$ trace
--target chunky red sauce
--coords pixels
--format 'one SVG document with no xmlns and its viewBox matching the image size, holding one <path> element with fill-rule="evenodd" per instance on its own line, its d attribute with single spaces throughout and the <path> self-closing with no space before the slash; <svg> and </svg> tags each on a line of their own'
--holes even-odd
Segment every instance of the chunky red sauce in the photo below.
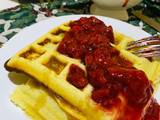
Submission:
<svg viewBox="0 0 160 120">
<path fill-rule="evenodd" d="M 122 96 L 125 103 L 123 111 L 120 111 L 121 115 L 119 116 L 119 120 L 140 120 L 142 115 L 143 109 L 151 98 L 152 96 L 153 90 L 151 85 L 144 72 L 140 70 L 135 69 L 130 62 L 122 58 L 117 50 L 110 45 L 110 43 L 114 43 L 113 31 L 111 26 L 107 26 L 101 21 L 94 17 L 88 18 L 82 18 L 78 20 L 71 23 L 70 24 L 71 29 L 66 34 L 64 38 L 58 47 L 58 51 L 63 54 L 65 54 L 71 57 L 79 59 L 86 65 L 87 75 L 86 77 L 83 70 L 75 65 L 71 65 L 69 73 L 67 79 L 69 82 L 78 88 L 82 89 L 86 86 L 88 82 L 94 87 L 92 94 L 92 99 L 103 107 L 108 110 L 116 107 L 117 108 L 122 105 L 122 101 L 119 96 Z M 154 116 L 148 117 L 152 118 L 150 120 L 158 120 Z M 159 114 L 159 110 L 155 110 L 155 115 Z M 144 120 L 148 120 L 150 119 L 145 118 Z"/>
<path fill-rule="evenodd" d="M 88 82 L 85 76 L 85 72 L 80 68 L 76 65 L 72 64 L 69 71 L 67 78 L 68 81 L 72 84 L 78 88 L 82 89 L 83 88 L 88 84 Z"/>
<path fill-rule="evenodd" d="M 141 119 L 144 120 L 160 120 L 160 105 L 155 101 L 157 100 L 152 99 L 150 104 L 146 111 L 146 112 L 143 118 Z M 159 113 L 159 114 L 158 115 L 158 113 Z"/>
</svg>

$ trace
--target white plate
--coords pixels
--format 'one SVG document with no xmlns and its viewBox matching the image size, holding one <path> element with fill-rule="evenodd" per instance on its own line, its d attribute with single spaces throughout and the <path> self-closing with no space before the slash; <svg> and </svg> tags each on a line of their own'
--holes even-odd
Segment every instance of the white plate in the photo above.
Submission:
<svg viewBox="0 0 160 120">
<path fill-rule="evenodd" d="M 16 86 L 9 80 L 8 73 L 3 67 L 5 62 L 18 51 L 24 47 L 28 44 L 32 42 L 47 32 L 51 29 L 63 23 L 71 20 L 75 20 L 80 18 L 81 17 L 89 17 L 89 15 L 71 15 L 67 16 L 50 18 L 44 21 L 42 21 L 24 29 L 7 42 L 1 49 L 0 47 L 0 120 L 26 120 L 27 118 L 26 116 L 21 110 L 11 103 L 9 98 L 11 93 L 12 93 Z M 141 30 L 136 27 L 124 22 L 114 19 L 105 17 L 97 16 L 96 17 L 103 21 L 107 25 L 112 25 L 113 29 L 122 33 L 135 39 L 139 39 L 145 37 L 150 36 L 149 34 Z M 158 93 L 156 98 L 160 100 L 158 97 Z"/>
</svg>

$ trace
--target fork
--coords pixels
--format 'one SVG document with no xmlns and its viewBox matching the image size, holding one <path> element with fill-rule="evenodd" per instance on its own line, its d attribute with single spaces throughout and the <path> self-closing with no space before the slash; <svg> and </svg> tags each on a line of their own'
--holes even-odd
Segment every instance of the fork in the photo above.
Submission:
<svg viewBox="0 0 160 120">
<path fill-rule="evenodd" d="M 127 44 L 127 48 L 126 49 L 133 53 L 134 54 L 135 54 L 140 57 L 150 58 L 155 57 L 160 57 L 160 36 L 150 36 L 152 37 L 147 37 L 139 40 L 130 42 Z"/>
</svg>

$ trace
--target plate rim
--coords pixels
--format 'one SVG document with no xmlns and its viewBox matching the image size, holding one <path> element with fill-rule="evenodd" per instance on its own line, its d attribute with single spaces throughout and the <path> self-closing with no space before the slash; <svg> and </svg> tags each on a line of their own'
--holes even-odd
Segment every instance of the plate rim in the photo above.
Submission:
<svg viewBox="0 0 160 120">
<path fill-rule="evenodd" d="M 38 28 L 40 26 L 44 26 L 41 24 L 47 24 L 48 21 L 50 25 L 51 20 L 52 22 L 57 21 L 58 21 L 59 24 L 56 25 L 58 26 L 63 23 L 65 23 L 62 21 L 64 21 L 68 22 L 66 21 L 72 20 L 72 18 L 76 19 L 82 17 L 87 17 L 94 16 L 102 20 L 102 21 L 108 19 L 108 21 L 114 22 L 116 23 L 117 21 L 117 25 L 119 22 L 121 27 L 121 25 L 128 26 L 130 27 L 128 28 L 134 29 L 131 31 L 136 31 L 137 34 L 140 30 L 140 33 L 144 33 L 144 34 L 140 36 L 144 36 L 146 37 L 150 36 L 150 34 L 142 30 L 137 27 L 130 24 L 113 18 L 101 16 L 93 15 L 68 15 L 64 16 L 56 17 L 51 17 L 45 20 L 43 20 L 37 23 L 35 23 L 30 26 L 26 27 L 23 29 L 9 40 L 9 41 L 4 44 L 2 48 L 0 48 L 0 57 L 5 57 L 1 60 L 0 58 L 0 72 L 1 71 L 2 71 L 5 70 L 3 66 L 2 66 L 4 63 L 6 59 L 7 61 L 8 56 L 12 57 L 10 53 L 7 53 L 11 51 L 10 47 L 14 44 L 12 43 L 19 42 L 21 45 L 21 42 L 23 43 L 24 41 L 18 41 L 17 38 L 20 37 L 24 37 L 20 35 L 22 35 L 26 33 L 24 32 L 28 32 L 28 31 L 33 29 L 34 28 Z M 44 34 L 48 32 L 50 29 L 46 30 L 43 34 L 35 36 L 37 37 L 36 39 L 40 37 Z M 22 112 L 22 114 L 25 120 L 26 116 L 25 113 L 20 110 L 18 110 L 18 112 Z M 57 27 L 55 25 L 50 27 L 52 28 L 51 29 Z M 16 50 L 18 51 L 14 51 L 15 53 L 20 50 Z M 32 43 L 35 39 L 32 41 L 29 42 Z M 59 22 L 58 20 L 63 20 Z M 0 95 L 0 99 L 1 97 L 3 95 Z M 1 110 L 0 109 L 0 113 L 1 115 Z M 13 111 L 15 108 L 14 106 Z M 23 45 L 26 46 L 26 45 L 27 44 Z M 6 50 L 9 49 L 9 51 Z M 7 54 L 7 56 L 4 55 Z M 0 103 L 0 104 L 4 104 L 2 103 Z M 133 36 L 128 36 L 131 37 Z M 24 47 L 20 48 L 21 49 Z M 14 55 L 13 53 L 12 56 Z M 11 101 L 10 103 L 12 104 Z M 3 116 L 2 118 L 4 119 Z M 13 84 L 12 82 L 11 84 Z M 8 107 L 10 107 L 9 105 Z M 10 109 L 12 109 L 11 107 Z M 1 69 L 2 67 L 2 70 Z M 6 88 L 7 90 L 7 87 Z M 17 110 L 17 107 L 16 108 Z M 1 119 L 1 116 L 0 117 Z"/>
</svg>

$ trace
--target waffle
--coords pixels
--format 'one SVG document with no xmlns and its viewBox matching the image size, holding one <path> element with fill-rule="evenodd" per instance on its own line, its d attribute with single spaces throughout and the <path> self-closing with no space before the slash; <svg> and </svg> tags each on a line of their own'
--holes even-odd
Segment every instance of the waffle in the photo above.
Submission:
<svg viewBox="0 0 160 120">
<path fill-rule="evenodd" d="M 32 80 L 28 80 L 28 82 L 27 83 L 16 88 L 15 92 L 12 94 L 11 99 L 12 101 L 26 111 L 29 116 L 34 120 L 68 120 L 67 114 L 59 107 L 54 97 L 54 95 L 49 94 L 49 91 L 44 87 L 40 84 Z"/>
<path fill-rule="evenodd" d="M 73 64 L 77 65 L 85 71 L 85 65 L 78 59 L 74 59 L 59 53 L 56 50 L 60 42 L 63 38 L 66 32 L 70 30 L 69 23 L 65 23 L 56 28 L 55 28 L 44 35 L 31 44 L 27 46 L 11 58 L 5 65 L 6 69 L 10 71 L 20 71 L 25 73 L 29 75 L 45 85 L 46 86 L 60 96 L 70 104 L 72 105 L 73 109 L 69 107 L 63 102 L 58 98 L 56 98 L 57 102 L 61 108 L 68 112 L 73 113 L 75 107 L 79 110 L 82 115 L 77 112 L 77 116 L 83 116 L 77 119 L 88 119 L 92 118 L 94 120 L 109 120 L 116 119 L 116 115 L 119 112 L 115 109 L 111 111 L 105 111 L 101 109 L 97 109 L 97 105 L 91 98 L 92 85 L 88 84 L 84 89 L 79 89 L 69 83 L 66 79 L 70 66 Z M 118 49 L 123 57 L 128 60 L 132 62 L 135 68 L 139 69 L 144 71 L 151 82 L 152 82 L 155 89 L 157 88 L 159 82 L 160 68 L 160 63 L 156 61 L 151 62 L 147 59 L 138 57 L 128 51 L 124 50 L 128 42 L 134 40 L 126 36 L 116 32 L 114 32 L 116 42 L 113 46 Z M 16 104 L 16 103 L 24 109 L 28 110 L 19 102 L 18 93 L 17 91 L 20 91 L 20 88 L 15 92 L 12 97 L 12 101 Z M 21 88 L 23 89 L 26 87 L 24 86 Z M 45 115 L 48 116 L 49 112 Z"/>
</svg>

